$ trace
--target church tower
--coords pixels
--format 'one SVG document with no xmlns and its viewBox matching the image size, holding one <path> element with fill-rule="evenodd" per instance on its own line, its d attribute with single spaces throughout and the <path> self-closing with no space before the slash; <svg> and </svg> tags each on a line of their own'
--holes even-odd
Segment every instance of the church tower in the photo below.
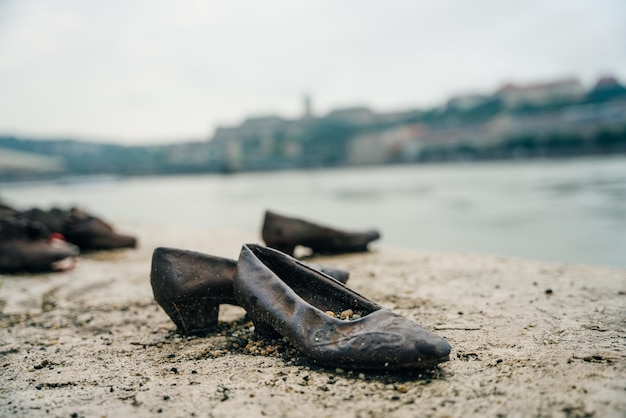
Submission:
<svg viewBox="0 0 626 418">
<path fill-rule="evenodd" d="M 303 98 L 304 111 L 303 118 L 305 119 L 309 119 L 313 117 L 312 105 L 312 101 L 310 96 L 309 94 L 305 94 Z"/>
</svg>

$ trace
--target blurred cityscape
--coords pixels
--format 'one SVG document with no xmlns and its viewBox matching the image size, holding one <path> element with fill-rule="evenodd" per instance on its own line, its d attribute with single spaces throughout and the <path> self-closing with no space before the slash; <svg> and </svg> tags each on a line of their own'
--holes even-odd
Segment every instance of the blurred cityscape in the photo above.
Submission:
<svg viewBox="0 0 626 418">
<path fill-rule="evenodd" d="M 462 161 L 479 161 L 499 159 L 547 158 L 626 153 L 626 89 L 615 77 L 607 75 L 599 78 L 593 86 L 585 87 L 575 78 L 558 79 L 530 85 L 505 84 L 491 94 L 469 94 L 452 97 L 442 106 L 425 110 L 412 109 L 391 113 L 377 113 L 365 106 L 333 110 L 325 115 L 316 115 L 311 97 L 303 98 L 302 116 L 294 120 L 276 115 L 249 118 L 237 126 L 219 127 L 212 137 L 205 141 L 153 146 L 127 146 L 68 139 L 37 139 L 0 135 L 0 179 L 7 180 L 59 177 L 70 175 L 143 175 L 189 173 L 227 173 L 244 171 Z"/>
</svg>

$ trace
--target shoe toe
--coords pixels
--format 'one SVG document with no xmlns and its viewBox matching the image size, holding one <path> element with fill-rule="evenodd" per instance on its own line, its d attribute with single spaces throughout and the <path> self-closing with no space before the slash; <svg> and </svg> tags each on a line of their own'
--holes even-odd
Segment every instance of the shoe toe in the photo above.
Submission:
<svg viewBox="0 0 626 418">
<path fill-rule="evenodd" d="M 443 338 L 424 329 L 425 333 L 419 333 L 423 336 L 414 342 L 414 348 L 418 357 L 425 362 L 436 362 L 447 361 L 451 350 L 450 344 Z"/>
<path fill-rule="evenodd" d="M 353 328 L 350 322 L 344 322 L 335 328 L 329 327 L 324 333 L 321 329 L 314 339 L 324 342 L 332 340 L 333 344 L 327 345 L 328 351 L 318 353 L 318 361 L 327 363 L 331 359 L 339 364 L 358 368 L 371 369 L 406 369 L 431 367 L 439 363 L 448 361 L 451 348 L 449 343 L 443 338 L 408 319 L 392 313 L 384 308 L 364 318 L 361 324 Z"/>
<path fill-rule="evenodd" d="M 364 234 L 365 237 L 368 242 L 374 241 L 380 238 L 380 233 L 376 230 L 369 230 L 371 231 L 366 231 Z"/>
</svg>

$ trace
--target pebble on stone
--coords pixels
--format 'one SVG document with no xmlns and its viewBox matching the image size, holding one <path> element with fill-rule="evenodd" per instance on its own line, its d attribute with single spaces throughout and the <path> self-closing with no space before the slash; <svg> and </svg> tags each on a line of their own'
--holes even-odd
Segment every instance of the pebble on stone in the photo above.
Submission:
<svg viewBox="0 0 626 418">
<path fill-rule="evenodd" d="M 350 317 L 354 315 L 354 313 L 352 309 L 348 309 L 341 312 L 341 318 L 345 319 Z"/>
</svg>

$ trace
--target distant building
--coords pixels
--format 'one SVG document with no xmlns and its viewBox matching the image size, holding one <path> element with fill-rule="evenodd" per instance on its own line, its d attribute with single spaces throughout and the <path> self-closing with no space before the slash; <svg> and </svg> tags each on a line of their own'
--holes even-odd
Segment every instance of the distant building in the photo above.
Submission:
<svg viewBox="0 0 626 418">
<path fill-rule="evenodd" d="M 425 133 L 426 129 L 424 125 L 420 124 L 402 124 L 377 132 L 368 132 L 358 135 L 350 141 L 347 148 L 346 163 L 354 165 L 367 165 L 407 161 L 413 160 L 420 150 L 421 140 Z"/>
<path fill-rule="evenodd" d="M 0 176 L 25 176 L 33 174 L 56 174 L 64 172 L 66 168 L 61 158 L 48 156 L 26 152 L 2 148 L 0 151 Z"/>
<path fill-rule="evenodd" d="M 271 130 L 278 126 L 282 125 L 285 120 L 279 116 L 273 115 L 264 116 L 250 117 L 244 120 L 244 122 L 240 125 L 240 129 L 258 129 Z"/>
<path fill-rule="evenodd" d="M 624 86 L 612 75 L 606 75 L 599 78 L 596 83 L 592 90 L 599 90 L 597 91 L 606 90 L 616 90 L 614 89 L 624 90 Z"/>
<path fill-rule="evenodd" d="M 212 141 L 228 170 L 237 171 L 248 169 L 262 169 L 292 167 L 298 162 L 302 152 L 300 144 L 296 139 L 304 129 L 301 125 L 306 124 L 307 120 L 303 119 L 295 120 L 288 120 L 275 116 L 263 116 L 246 119 L 240 126 L 230 127 L 218 127 Z"/>
<path fill-rule="evenodd" d="M 331 111 L 325 118 L 329 120 L 333 120 L 356 125 L 362 125 L 370 123 L 376 120 L 376 116 L 369 108 L 365 107 L 351 107 Z"/>
<path fill-rule="evenodd" d="M 526 105 L 539 106 L 562 102 L 574 102 L 582 100 L 586 94 L 585 90 L 579 81 L 573 78 L 568 78 L 549 82 L 532 84 L 521 86 L 510 83 L 504 85 L 496 92 L 496 96 L 500 98 L 505 107 L 510 108 L 514 108 Z"/>
<path fill-rule="evenodd" d="M 598 102 L 618 99 L 622 100 L 626 100 L 626 88 L 614 77 L 610 75 L 605 75 L 607 76 L 600 77 L 592 89 L 588 92 L 588 100 L 591 102 Z"/>
<path fill-rule="evenodd" d="M 626 118 L 626 89 L 613 77 L 607 76 L 599 79 L 595 87 L 588 93 L 577 79 L 571 78 L 527 85 L 505 84 L 494 95 L 466 94 L 453 97 L 442 107 L 424 112 L 417 109 L 384 113 L 375 113 L 365 105 L 336 109 L 321 117 L 313 115 L 311 96 L 304 94 L 301 118 L 285 119 L 275 115 L 248 118 L 237 126 L 217 128 L 208 157 L 215 167 L 221 163 L 225 171 L 257 170 L 338 165 L 365 165 L 443 159 L 450 152 L 459 158 L 470 159 L 480 154 L 481 150 L 497 148 L 507 141 L 529 138 L 538 142 L 551 140 L 554 136 L 591 138 L 606 128 L 614 131 L 622 127 Z M 535 106 L 535 112 L 510 112 L 506 109 Z M 594 91 L 598 96 L 598 100 L 589 100 Z M 561 105 L 540 109 L 551 104 Z"/>
<path fill-rule="evenodd" d="M 447 109 L 453 109 L 464 111 L 469 110 L 478 106 L 485 103 L 489 98 L 485 96 L 480 94 L 467 94 L 455 96 L 449 99 L 447 103 Z"/>
</svg>

